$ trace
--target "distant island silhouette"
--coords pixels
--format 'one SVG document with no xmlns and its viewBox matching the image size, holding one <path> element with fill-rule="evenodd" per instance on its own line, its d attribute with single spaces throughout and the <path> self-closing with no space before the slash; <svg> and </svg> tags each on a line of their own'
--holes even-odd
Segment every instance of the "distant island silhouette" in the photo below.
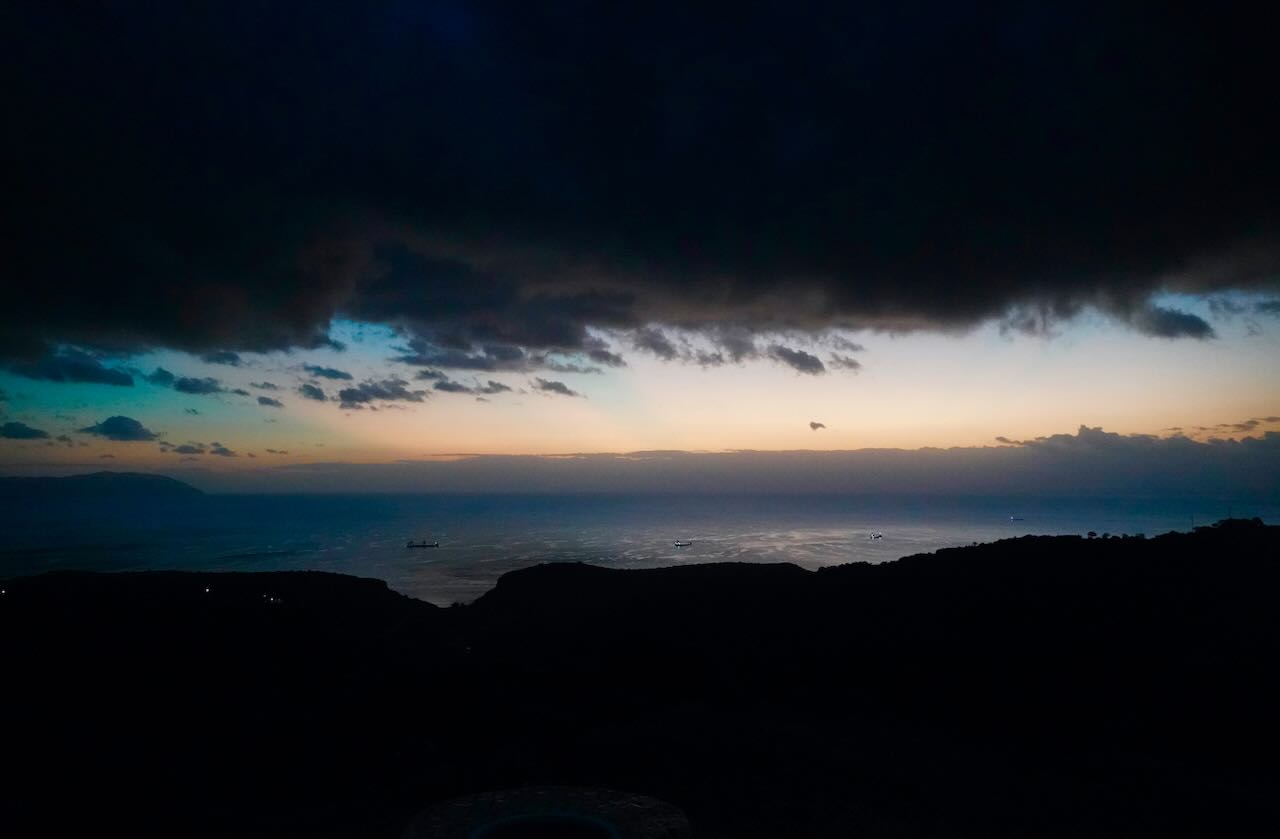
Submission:
<svg viewBox="0 0 1280 839">
<path fill-rule="evenodd" d="M 830 837 L 1271 836 L 1280 807 L 1275 664 L 1280 658 L 1280 529 L 1257 520 L 1229 520 L 1188 533 L 1145 538 L 1025 537 L 872 565 L 852 564 L 811 572 L 792 565 L 715 564 L 635 571 L 555 563 L 512 572 L 472 605 L 440 608 L 397 594 L 380 581 L 320 573 L 55 573 L 3 581 L 0 608 L 4 751 L 12 779 L 3 792 L 6 817 L 63 836 L 109 828 L 120 835 L 398 837 L 415 813 L 435 802 L 497 789 L 554 786 L 627 790 L 681 807 L 698 839 Z"/>
<path fill-rule="evenodd" d="M 142 473 L 100 471 L 100 472 L 59 477 L 44 476 L 34 477 L 0 477 L 0 499 L 9 500 L 35 499 L 44 500 L 77 500 L 89 498 L 133 498 L 190 499 L 204 496 L 202 491 L 186 483 L 166 476 Z"/>
</svg>

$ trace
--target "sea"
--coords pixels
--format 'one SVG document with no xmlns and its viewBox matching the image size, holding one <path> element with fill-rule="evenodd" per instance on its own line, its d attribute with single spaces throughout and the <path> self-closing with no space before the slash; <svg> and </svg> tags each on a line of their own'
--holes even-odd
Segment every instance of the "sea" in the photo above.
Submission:
<svg viewBox="0 0 1280 839">
<path fill-rule="evenodd" d="M 1030 534 L 1156 534 L 1186 530 L 1232 516 L 1280 522 L 1280 501 L 1272 499 L 1042 498 L 807 495 L 362 495 L 210 495 L 187 502 L 95 504 L 72 508 L 0 515 L 0 578 L 65 569 L 116 571 L 159 569 L 214 571 L 318 570 L 382 579 L 398 592 L 439 605 L 470 602 L 487 592 L 505 572 L 545 562 L 567 561 L 630 569 L 717 562 L 788 562 L 810 569 L 853 562 L 881 563 L 909 555 Z M 437 548 L 407 548 L 408 541 L 440 542 Z"/>
</svg>

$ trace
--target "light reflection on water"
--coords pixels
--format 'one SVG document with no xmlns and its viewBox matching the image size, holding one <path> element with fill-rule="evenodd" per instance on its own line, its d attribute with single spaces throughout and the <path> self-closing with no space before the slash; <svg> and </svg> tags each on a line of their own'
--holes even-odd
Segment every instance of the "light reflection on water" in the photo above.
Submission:
<svg viewBox="0 0 1280 839">
<path fill-rule="evenodd" d="M 1275 502 L 1207 499 L 1040 499 L 824 496 L 211 496 L 193 504 L 141 509 L 127 505 L 0 516 L 0 575 L 26 574 L 61 568 L 108 570 L 323 570 L 384 579 L 398 591 L 439 604 L 471 601 L 490 588 L 502 573 L 546 561 L 582 561 L 621 568 L 644 568 L 703 562 L 792 562 L 809 569 L 855 561 L 882 562 L 917 553 L 1026 534 L 1159 533 L 1212 522 L 1231 512 L 1275 522 L 1280 516 Z M 409 539 L 440 540 L 439 549 L 405 549 Z M 674 548 L 676 538 L 693 542 L 686 548 Z"/>
</svg>

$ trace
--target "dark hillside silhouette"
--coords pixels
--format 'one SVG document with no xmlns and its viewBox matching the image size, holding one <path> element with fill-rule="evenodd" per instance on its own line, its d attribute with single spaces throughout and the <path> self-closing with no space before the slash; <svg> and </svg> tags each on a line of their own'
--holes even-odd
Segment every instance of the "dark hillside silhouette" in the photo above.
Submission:
<svg viewBox="0 0 1280 839">
<path fill-rule="evenodd" d="M 866 836 L 1267 836 L 1280 821 L 1275 665 L 1280 659 L 1280 528 L 1238 520 L 1154 538 L 1027 537 L 874 565 L 854 564 L 811 573 L 789 565 L 709 565 L 627 572 L 566 563 L 515 571 L 473 605 L 442 610 L 396 594 L 377 581 L 322 574 L 55 574 L 6 581 L 0 603 L 5 757 L 15 781 L 4 787 L 6 815 L 36 819 L 48 836 L 106 824 L 124 835 L 396 837 L 413 814 L 434 801 L 494 789 L 538 785 L 604 786 L 658 797 L 684 809 L 698 838 Z"/>
</svg>

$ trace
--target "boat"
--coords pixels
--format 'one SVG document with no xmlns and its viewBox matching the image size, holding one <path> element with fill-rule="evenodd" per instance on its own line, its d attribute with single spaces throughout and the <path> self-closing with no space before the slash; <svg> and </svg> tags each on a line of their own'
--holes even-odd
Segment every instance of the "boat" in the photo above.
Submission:
<svg viewBox="0 0 1280 839">
<path fill-rule="evenodd" d="M 883 538 L 883 534 L 879 532 L 875 532 L 868 535 L 868 539 L 873 540 L 879 540 Z"/>
<path fill-rule="evenodd" d="M 1010 515 L 1009 520 L 1010 522 L 1023 521 L 1023 517 Z"/>
<path fill-rule="evenodd" d="M 426 541 L 415 542 L 411 540 L 406 544 L 406 548 L 439 548 L 439 541 L 426 542 Z"/>
<path fill-rule="evenodd" d="M 692 543 L 690 541 L 680 540 L 675 540 L 674 545 L 677 548 L 689 547 Z"/>
</svg>

